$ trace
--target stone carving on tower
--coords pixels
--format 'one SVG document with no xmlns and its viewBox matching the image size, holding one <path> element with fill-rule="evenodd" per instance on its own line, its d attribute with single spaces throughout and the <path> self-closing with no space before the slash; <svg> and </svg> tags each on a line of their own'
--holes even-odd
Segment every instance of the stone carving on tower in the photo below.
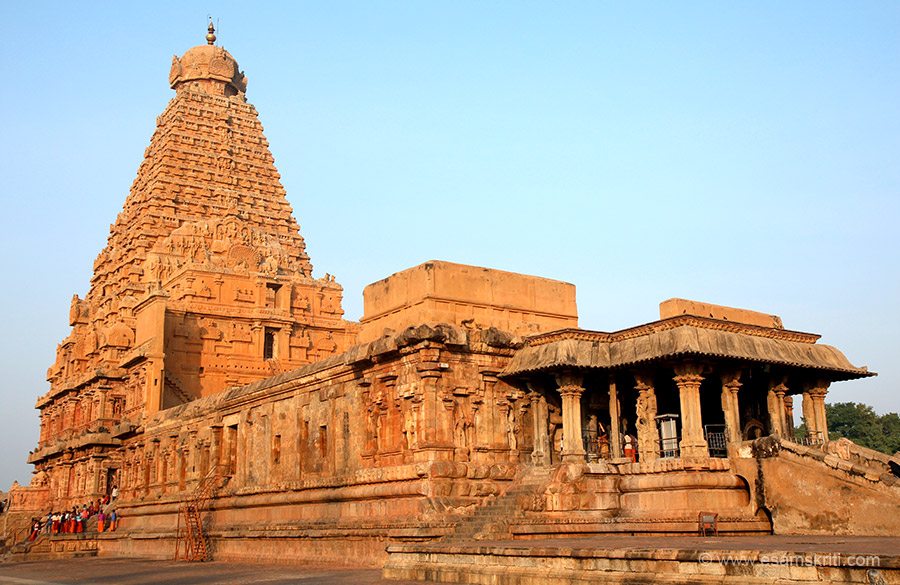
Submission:
<svg viewBox="0 0 900 585">
<path fill-rule="evenodd" d="M 88 294 L 72 299 L 69 319 L 71 334 L 59 345 L 55 363 L 47 370 L 51 390 L 38 401 L 42 421 L 39 447 L 30 458 L 38 470 L 50 470 L 51 497 L 78 501 L 95 489 L 75 489 L 56 467 L 62 455 L 83 474 L 88 456 L 111 453 L 145 413 L 165 409 L 282 372 L 344 350 L 353 342 L 357 325 L 342 320 L 341 288 L 331 275 L 316 279 L 254 107 L 245 100 L 246 78 L 231 55 L 217 45 L 211 30 L 208 43 L 173 58 L 169 81 L 176 94 L 161 115 L 122 211 L 111 226 L 107 245 L 97 256 Z M 73 438 L 86 435 L 94 438 L 72 451 Z M 98 475 L 117 462 L 94 466 Z"/>
</svg>

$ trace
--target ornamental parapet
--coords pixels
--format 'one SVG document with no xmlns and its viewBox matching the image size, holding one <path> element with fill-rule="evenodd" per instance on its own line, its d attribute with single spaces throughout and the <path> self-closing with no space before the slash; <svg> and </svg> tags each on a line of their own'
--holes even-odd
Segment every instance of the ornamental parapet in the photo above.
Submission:
<svg viewBox="0 0 900 585">
<path fill-rule="evenodd" d="M 99 432 L 91 432 L 65 440 L 59 440 L 56 444 L 36 450 L 29 455 L 27 463 L 34 464 L 52 458 L 67 451 L 82 449 L 88 447 L 98 446 L 103 447 L 118 447 L 122 444 L 121 440 L 114 438 L 110 432 L 103 431 Z"/>
</svg>

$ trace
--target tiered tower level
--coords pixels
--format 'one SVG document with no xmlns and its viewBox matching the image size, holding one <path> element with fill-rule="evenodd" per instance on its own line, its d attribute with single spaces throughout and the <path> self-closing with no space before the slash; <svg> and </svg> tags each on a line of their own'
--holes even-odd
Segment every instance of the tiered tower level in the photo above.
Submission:
<svg viewBox="0 0 900 585">
<path fill-rule="evenodd" d="M 245 99 L 246 79 L 234 59 L 210 37 L 210 44 L 189 49 L 181 58 L 173 57 L 169 81 L 176 94 L 160 117 L 123 209 L 111 227 L 107 246 L 96 258 L 90 289 L 84 299 L 73 297 L 70 314 L 71 334 L 59 345 L 56 360 L 47 373 L 52 389 L 38 401 L 41 420 L 40 445 L 31 458 L 39 470 L 53 471 L 49 480 L 53 499 L 75 499 L 106 490 L 108 463 L 103 455 L 120 444 L 116 433 L 137 425 L 144 413 L 165 409 L 273 375 L 342 351 L 353 341 L 357 325 L 342 320 L 342 289 L 330 275 L 314 280 L 308 255 L 254 107 Z"/>
</svg>

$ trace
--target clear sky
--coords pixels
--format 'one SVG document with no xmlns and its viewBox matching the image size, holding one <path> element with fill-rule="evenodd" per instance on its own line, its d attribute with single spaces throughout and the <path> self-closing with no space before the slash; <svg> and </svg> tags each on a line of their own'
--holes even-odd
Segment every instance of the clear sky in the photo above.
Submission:
<svg viewBox="0 0 900 585">
<path fill-rule="evenodd" d="M 611 331 L 656 319 L 660 300 L 681 297 L 778 314 L 787 328 L 818 333 L 855 363 L 879 372 L 878 378 L 832 385 L 829 401 L 866 401 L 881 413 L 900 410 L 900 234 L 900 2 L 885 2 L 208 2 L 0 2 L 0 80 L 0 231 L 3 321 L 0 352 L 0 489 L 30 477 L 25 459 L 39 438 L 35 399 L 49 389 L 44 377 L 59 342 L 67 336 L 70 297 L 87 293 L 93 264 L 123 204 L 159 115 L 174 94 L 166 84 L 172 56 L 204 42 L 207 13 L 219 22 L 219 40 L 247 73 L 249 100 L 257 109 L 318 277 L 330 272 L 344 286 L 346 318 L 360 319 L 364 284 L 434 258 L 562 279 L 576 284 L 581 327 Z"/>
</svg>

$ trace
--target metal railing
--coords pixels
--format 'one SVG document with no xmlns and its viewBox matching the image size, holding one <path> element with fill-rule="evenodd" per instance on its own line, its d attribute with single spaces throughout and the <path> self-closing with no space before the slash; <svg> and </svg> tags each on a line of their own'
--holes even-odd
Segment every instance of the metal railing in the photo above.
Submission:
<svg viewBox="0 0 900 585">
<path fill-rule="evenodd" d="M 823 432 L 819 431 L 807 431 L 804 433 L 794 433 L 784 438 L 796 444 L 807 446 L 819 446 L 824 444 Z"/>
<path fill-rule="evenodd" d="M 582 435 L 585 458 L 588 462 L 610 459 L 612 455 L 611 443 L 608 436 L 604 433 L 599 433 L 595 431 L 583 431 Z M 708 447 L 709 456 L 715 458 L 727 458 L 727 445 L 728 441 L 724 425 L 704 425 L 704 438 Z M 681 456 L 680 449 L 681 435 L 657 439 L 657 454 L 659 458 L 666 459 L 677 458 Z M 632 437 L 630 448 L 628 441 L 623 437 L 621 451 L 626 458 L 637 460 L 637 441 Z M 822 444 L 821 433 L 795 439 L 795 442 L 803 444 Z"/>
<path fill-rule="evenodd" d="M 681 437 L 676 435 L 677 436 L 664 438 L 658 440 L 658 454 L 659 458 L 663 459 L 680 458 L 680 445 Z"/>
<path fill-rule="evenodd" d="M 709 456 L 715 458 L 727 458 L 727 438 L 725 424 L 716 424 L 714 425 L 704 425 L 704 435 L 708 446 Z"/>
<path fill-rule="evenodd" d="M 604 433 L 599 433 L 596 431 L 583 431 L 582 436 L 586 460 L 589 462 L 604 459 L 609 459 L 611 456 L 611 445 L 608 436 Z"/>
</svg>

